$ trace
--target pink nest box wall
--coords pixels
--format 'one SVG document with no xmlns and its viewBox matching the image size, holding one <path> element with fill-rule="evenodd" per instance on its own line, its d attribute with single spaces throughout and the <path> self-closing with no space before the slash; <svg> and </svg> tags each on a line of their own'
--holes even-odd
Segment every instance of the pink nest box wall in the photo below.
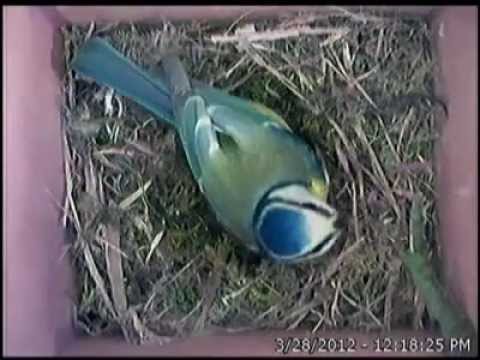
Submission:
<svg viewBox="0 0 480 360">
<path fill-rule="evenodd" d="M 28 7 L 4 7 L 3 24 L 3 52 L 4 202 L 3 342 L 5 355 L 268 355 L 274 355 L 274 337 L 280 335 L 309 335 L 300 333 L 260 332 L 237 335 L 220 334 L 177 341 L 163 346 L 132 347 L 120 339 L 105 339 L 81 338 L 74 335 L 71 323 L 71 308 L 72 281 L 68 257 L 63 257 L 64 235 L 60 220 L 64 189 L 62 128 L 59 114 L 61 79 L 62 41 L 57 30 L 60 25 L 71 22 L 127 20 L 131 21 L 152 20 L 164 17 L 175 19 L 205 18 L 209 19 L 232 18 L 249 9 L 234 6 L 148 7 Z M 400 10 L 430 15 L 436 37 L 436 47 L 440 58 L 441 72 L 438 91 L 447 100 L 449 116 L 437 147 L 436 165 L 440 212 L 440 235 L 444 273 L 455 298 L 465 309 L 477 328 L 478 300 L 477 246 L 478 228 L 477 224 L 478 166 L 477 52 L 478 14 L 476 7 L 396 7 Z M 255 14 L 266 16 L 306 7 L 270 7 L 257 7 Z M 355 336 L 358 341 L 367 341 L 375 335 L 340 332 L 322 336 Z M 425 334 L 398 329 L 387 335 L 398 338 Z M 370 348 L 355 354 L 367 355 Z"/>
</svg>

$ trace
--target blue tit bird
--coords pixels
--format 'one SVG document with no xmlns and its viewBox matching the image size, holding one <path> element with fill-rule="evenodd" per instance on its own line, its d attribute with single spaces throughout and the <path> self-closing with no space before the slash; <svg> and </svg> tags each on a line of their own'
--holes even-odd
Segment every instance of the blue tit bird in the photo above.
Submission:
<svg viewBox="0 0 480 360">
<path fill-rule="evenodd" d="M 316 258 L 325 253 L 333 246 L 340 233 L 336 225 L 337 211 L 327 203 L 329 177 L 321 155 L 317 156 L 311 147 L 291 130 L 286 121 L 272 110 L 262 105 L 230 94 L 189 77 L 178 56 L 169 54 L 161 59 L 160 72 L 147 72 L 129 60 L 103 39 L 92 38 L 80 49 L 72 63 L 73 70 L 133 100 L 176 129 L 184 149 L 192 174 L 220 224 L 252 251 L 281 263 L 297 263 Z"/>
</svg>

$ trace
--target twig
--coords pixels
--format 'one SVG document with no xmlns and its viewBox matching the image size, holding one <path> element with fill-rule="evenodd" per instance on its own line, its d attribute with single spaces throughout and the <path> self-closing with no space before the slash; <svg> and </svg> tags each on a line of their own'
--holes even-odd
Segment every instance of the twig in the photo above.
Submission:
<svg viewBox="0 0 480 360">
<path fill-rule="evenodd" d="M 356 13 L 349 10 L 345 8 L 338 6 L 329 6 L 329 9 L 330 8 L 344 14 L 345 16 L 349 17 L 354 21 L 356 21 L 361 22 L 365 24 L 369 21 L 380 23 L 386 21 L 386 19 L 372 15 L 365 15 L 358 12 Z"/>
<path fill-rule="evenodd" d="M 401 218 L 401 213 L 400 209 L 391 189 L 381 163 L 378 158 L 367 137 L 359 121 L 354 127 L 355 132 L 359 138 L 364 144 L 371 158 L 374 169 L 380 179 L 382 183 L 382 189 L 387 199 L 390 203 L 396 214 L 398 218 Z"/>
<path fill-rule="evenodd" d="M 105 304 L 111 315 L 115 317 L 116 313 L 109 297 L 102 277 L 99 272 L 97 267 L 93 256 L 91 252 L 89 244 L 85 240 L 83 243 L 83 250 L 86 263 L 90 274 L 94 280 L 97 288 L 102 296 Z"/>
<path fill-rule="evenodd" d="M 312 332 L 313 334 L 317 332 L 320 327 L 325 321 L 325 316 L 320 313 L 320 312 L 313 309 L 310 311 L 319 317 L 319 320 L 315 326 L 312 330 Z"/>
<path fill-rule="evenodd" d="M 150 249 L 145 260 L 145 264 L 148 265 L 151 257 L 158 246 L 160 242 L 163 238 L 165 233 L 165 230 L 161 230 L 154 238 L 152 242 L 151 241 Z"/>
<path fill-rule="evenodd" d="M 122 257 L 118 251 L 114 251 L 107 245 L 105 249 L 107 272 L 110 283 L 113 301 L 118 317 L 122 318 L 127 309 L 127 301 L 124 281 L 124 277 L 122 263 Z M 108 224 L 105 229 L 105 240 L 107 242 L 115 247 L 120 248 L 120 232 L 118 226 L 115 226 Z"/>
<path fill-rule="evenodd" d="M 256 9 L 252 9 L 252 10 L 246 12 L 240 16 L 235 20 L 234 20 L 225 33 L 228 33 L 233 30 L 232 29 L 244 19 L 256 11 Z"/>
<path fill-rule="evenodd" d="M 63 137 L 64 141 L 65 157 L 64 165 L 66 184 L 66 193 L 64 209 L 65 208 L 64 216 L 62 220 L 63 227 L 66 227 L 69 209 L 72 213 L 73 217 L 75 226 L 77 231 L 81 231 L 81 225 L 78 214 L 72 194 L 73 189 L 72 176 L 70 165 L 71 161 L 70 146 L 66 135 L 65 133 Z"/>
<path fill-rule="evenodd" d="M 338 313 L 339 313 L 338 306 L 338 301 L 339 295 L 341 291 L 341 282 L 342 281 L 338 280 L 337 281 L 335 284 L 335 293 L 334 297 L 330 310 L 330 316 L 332 320 L 332 321 L 336 326 L 335 314 Z"/>
<path fill-rule="evenodd" d="M 270 30 L 259 32 L 244 33 L 231 35 L 212 35 L 210 40 L 215 43 L 227 43 L 243 41 L 251 42 L 264 41 L 272 41 L 304 35 L 318 35 L 333 34 L 337 36 L 340 35 L 344 35 L 348 33 L 349 29 L 345 27 L 339 28 L 312 28 L 307 26 L 304 26 L 293 29 L 286 29 Z"/>
<path fill-rule="evenodd" d="M 325 284 L 332 275 L 338 270 L 340 266 L 343 262 L 346 259 L 351 255 L 358 251 L 359 246 L 364 242 L 364 238 L 361 238 L 352 245 L 346 250 L 344 251 L 337 257 L 336 261 L 327 268 L 322 278 L 322 283 Z"/>
<path fill-rule="evenodd" d="M 142 186 L 133 193 L 123 200 L 119 205 L 120 209 L 126 210 L 140 197 L 145 194 L 150 187 L 152 183 L 152 180 L 150 179 Z"/>
<path fill-rule="evenodd" d="M 393 294 L 397 280 L 398 276 L 397 274 L 391 274 L 390 278 L 387 285 L 385 298 L 384 309 L 384 322 L 386 330 L 389 331 L 391 330 L 391 316 L 392 306 Z"/>
</svg>

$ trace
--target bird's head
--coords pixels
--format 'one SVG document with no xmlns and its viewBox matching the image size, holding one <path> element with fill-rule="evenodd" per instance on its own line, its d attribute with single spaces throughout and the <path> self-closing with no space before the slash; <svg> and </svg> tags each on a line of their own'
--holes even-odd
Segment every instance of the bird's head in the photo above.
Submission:
<svg viewBox="0 0 480 360">
<path fill-rule="evenodd" d="M 307 184 L 293 183 L 275 187 L 266 192 L 256 207 L 253 223 L 256 239 L 263 250 L 273 261 L 295 263 L 315 258 L 324 254 L 333 246 L 341 231 L 336 226 L 337 212 L 323 200 Z"/>
</svg>

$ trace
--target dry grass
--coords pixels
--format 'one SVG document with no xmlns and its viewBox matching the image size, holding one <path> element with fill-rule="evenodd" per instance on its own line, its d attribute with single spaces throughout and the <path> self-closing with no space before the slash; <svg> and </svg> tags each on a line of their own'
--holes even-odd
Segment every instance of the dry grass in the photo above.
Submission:
<svg viewBox="0 0 480 360">
<path fill-rule="evenodd" d="M 413 194 L 421 194 L 425 199 L 429 238 L 434 244 L 436 224 L 433 159 L 437 111 L 441 108 L 432 96 L 435 64 L 431 52 L 431 31 L 422 18 L 381 17 L 377 14 L 351 14 L 340 10 L 337 15 L 304 14 L 253 23 L 243 18 L 233 24 L 181 23 L 89 25 L 63 28 L 66 62 L 64 120 L 65 124 L 67 196 L 65 222 L 75 235 L 71 253 L 77 276 L 76 325 L 90 335 L 122 333 L 130 342 L 166 342 L 170 336 L 187 336 L 221 328 L 235 331 L 251 328 L 307 328 L 313 331 L 345 328 L 366 331 L 404 327 L 417 328 L 433 326 L 400 259 L 399 250 L 408 248 L 410 207 Z M 331 203 L 340 209 L 346 233 L 342 242 L 320 263 L 281 267 L 265 260 L 254 262 L 214 221 L 192 177 L 172 131 L 134 103 L 108 89 L 73 75 L 67 65 L 86 38 L 95 35 L 104 37 L 138 64 L 151 69 L 166 48 L 181 48 L 181 56 L 191 76 L 266 105 L 281 113 L 295 131 L 324 152 L 332 180 Z"/>
</svg>

